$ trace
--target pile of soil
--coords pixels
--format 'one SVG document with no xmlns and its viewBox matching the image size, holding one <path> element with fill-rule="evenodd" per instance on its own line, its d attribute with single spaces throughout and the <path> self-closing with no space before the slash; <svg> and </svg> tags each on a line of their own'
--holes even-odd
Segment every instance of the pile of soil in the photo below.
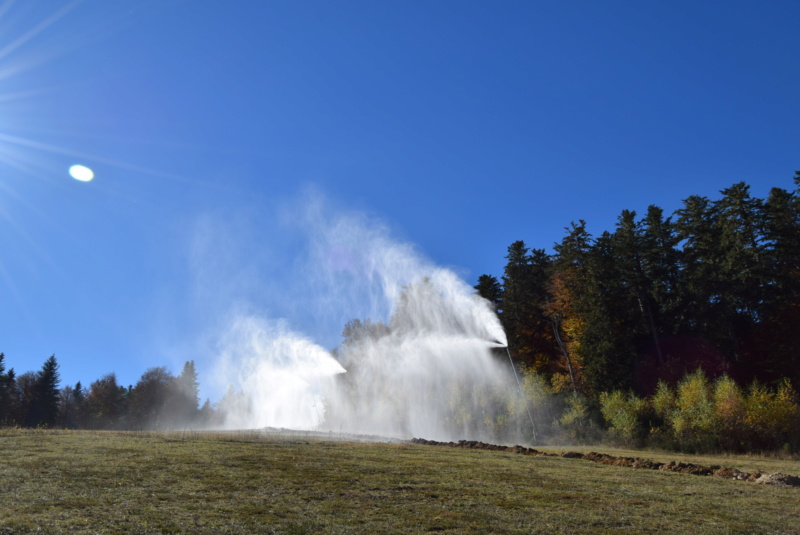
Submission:
<svg viewBox="0 0 800 535">
<path fill-rule="evenodd" d="M 735 468 L 712 465 L 708 466 L 672 461 L 664 463 L 636 457 L 625 457 L 593 452 L 584 454 L 579 452 L 569 451 L 560 454 L 562 458 L 584 459 L 602 464 L 639 469 L 657 470 L 704 476 L 711 476 L 728 479 L 749 481 L 768 485 L 800 487 L 800 477 L 779 473 L 767 474 L 757 471 L 751 473 L 743 472 Z M 554 457 L 559 455 L 520 446 L 501 446 L 478 441 L 440 442 L 419 438 L 415 438 L 410 441 L 416 444 L 507 452 L 525 455 Z"/>
<path fill-rule="evenodd" d="M 411 442 L 417 444 L 436 446 L 445 446 L 461 448 L 508 452 L 526 455 L 547 456 L 558 456 L 557 454 L 542 452 L 538 450 L 517 445 L 513 446 L 503 446 L 486 443 L 480 441 L 468 440 L 461 440 L 458 442 L 440 442 L 432 440 L 428 440 L 421 438 L 412 438 Z"/>
<path fill-rule="evenodd" d="M 755 481 L 758 483 L 771 485 L 800 487 L 800 477 L 779 473 L 775 473 L 771 474 L 763 474 Z"/>
</svg>

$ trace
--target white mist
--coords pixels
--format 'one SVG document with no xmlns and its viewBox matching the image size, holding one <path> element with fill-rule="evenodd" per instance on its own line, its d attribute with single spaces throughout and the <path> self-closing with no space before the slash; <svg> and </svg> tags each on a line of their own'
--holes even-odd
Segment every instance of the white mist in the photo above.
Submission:
<svg viewBox="0 0 800 535">
<path fill-rule="evenodd" d="M 316 325 L 336 325 L 339 334 L 348 323 L 348 335 L 343 344 L 329 352 L 306 336 L 293 332 L 284 321 L 273 321 L 252 315 L 234 315 L 219 343 L 219 363 L 215 374 L 218 381 L 232 388 L 222 404 L 227 416 L 225 426 L 231 428 L 274 427 L 383 435 L 401 438 L 416 436 L 440 440 L 495 439 L 496 418 L 508 405 L 508 396 L 517 392 L 507 359 L 493 354 L 492 347 L 506 346 L 506 336 L 490 304 L 475 294 L 473 289 L 450 270 L 435 266 L 417 253 L 411 245 L 393 240 L 384 226 L 359 214 L 332 214 L 317 199 L 302 218 L 308 238 L 307 257 L 297 264 L 297 304 L 301 302 Z"/>
</svg>

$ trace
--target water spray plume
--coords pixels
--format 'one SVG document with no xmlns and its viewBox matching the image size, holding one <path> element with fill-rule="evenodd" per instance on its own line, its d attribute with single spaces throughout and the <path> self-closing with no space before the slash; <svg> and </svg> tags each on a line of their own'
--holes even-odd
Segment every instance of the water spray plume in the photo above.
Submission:
<svg viewBox="0 0 800 535">
<path fill-rule="evenodd" d="M 292 332 L 282 322 L 272 323 L 258 317 L 242 316 L 233 321 L 222 342 L 223 350 L 216 372 L 218 376 L 223 377 L 239 390 L 230 392 L 220 403 L 227 417 L 225 425 L 230 428 L 255 427 L 288 427 L 296 429 L 312 429 L 318 427 L 324 418 L 322 390 L 325 381 L 345 370 L 325 349 Z"/>
<path fill-rule="evenodd" d="M 374 433 L 399 437 L 422 436 L 443 439 L 471 437 L 490 438 L 493 424 L 481 417 L 490 413 L 492 403 L 500 403 L 509 378 L 507 367 L 499 365 L 486 341 L 495 328 L 496 317 L 483 312 L 491 312 L 487 303 L 462 287 L 463 283 L 446 270 L 440 270 L 407 286 L 398 299 L 396 307 L 387 324 L 369 324 L 353 331 L 338 352 L 348 374 L 337 378 L 337 390 L 330 395 L 330 420 L 325 424 L 333 429 L 344 428 L 357 433 Z M 491 324 L 482 323 L 478 318 L 494 318 Z"/>
<path fill-rule="evenodd" d="M 509 361 L 515 377 L 519 390 L 520 395 L 525 405 L 526 411 L 530 420 L 533 440 L 536 441 L 537 437 L 536 426 L 530 408 L 529 404 L 525 395 L 524 390 L 515 366 L 508 346 L 505 346 Z"/>
<path fill-rule="evenodd" d="M 506 335 L 490 303 L 475 294 L 474 290 L 451 271 L 435 266 L 415 252 L 411 246 L 390 239 L 386 230 L 362 217 L 316 214 L 309 228 L 309 250 L 306 286 L 314 293 L 312 313 L 328 310 L 342 322 L 344 340 L 331 352 L 288 328 L 286 322 L 276 322 L 253 316 L 234 316 L 220 343 L 221 360 L 215 376 L 232 387 L 221 404 L 227 415 L 227 427 L 279 427 L 381 435 L 402 438 L 418 436 L 439 440 L 477 439 L 494 441 L 519 438 L 527 424 L 501 416 L 518 394 L 525 396 L 513 366 L 497 350 L 504 347 L 509 358 Z M 526 402 L 526 409 L 535 440 L 535 423 Z"/>
</svg>

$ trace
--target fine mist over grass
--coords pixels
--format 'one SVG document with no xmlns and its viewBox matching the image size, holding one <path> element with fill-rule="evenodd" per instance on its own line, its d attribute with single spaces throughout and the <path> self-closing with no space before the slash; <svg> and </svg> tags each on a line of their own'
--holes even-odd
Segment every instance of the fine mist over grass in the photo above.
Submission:
<svg viewBox="0 0 800 535">
<path fill-rule="evenodd" d="M 452 270 L 434 265 L 407 243 L 394 239 L 384 224 L 360 214 L 333 211 L 317 197 L 309 203 L 299 226 L 307 246 L 294 262 L 298 278 L 296 302 L 303 302 L 312 321 L 340 332 L 345 339 L 329 349 L 284 317 L 250 311 L 233 313 L 218 340 L 214 378 L 227 392 L 219 405 L 224 414 L 224 427 L 232 429 L 274 427 L 385 435 L 403 438 L 422 436 L 437 439 L 523 440 L 530 432 L 530 422 L 508 420 L 509 397 L 520 396 L 508 359 L 496 349 L 506 345 L 506 336 L 491 306 Z M 321 337 L 331 339 L 329 331 Z"/>
</svg>

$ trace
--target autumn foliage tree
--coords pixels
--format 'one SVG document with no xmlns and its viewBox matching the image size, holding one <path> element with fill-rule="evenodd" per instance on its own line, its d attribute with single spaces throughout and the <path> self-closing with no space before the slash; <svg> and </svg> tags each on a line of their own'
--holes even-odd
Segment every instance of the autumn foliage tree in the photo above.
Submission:
<svg viewBox="0 0 800 535">
<path fill-rule="evenodd" d="M 85 426 L 92 429 L 105 429 L 126 428 L 123 418 L 127 413 L 127 390 L 118 383 L 115 373 L 110 373 L 91 383 L 85 399 Z"/>
</svg>

